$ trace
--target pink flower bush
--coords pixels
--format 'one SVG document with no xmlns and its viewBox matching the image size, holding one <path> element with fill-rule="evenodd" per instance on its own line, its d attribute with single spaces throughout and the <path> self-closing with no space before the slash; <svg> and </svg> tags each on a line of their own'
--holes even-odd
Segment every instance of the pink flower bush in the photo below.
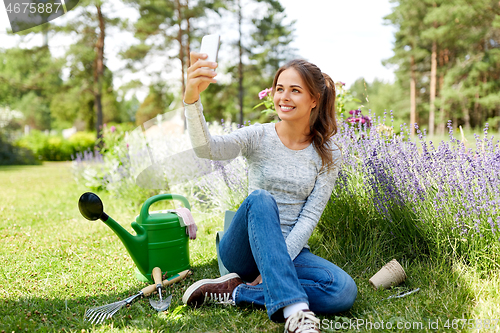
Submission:
<svg viewBox="0 0 500 333">
<path fill-rule="evenodd" d="M 258 94 L 258 95 L 261 100 L 265 97 L 272 92 L 272 88 L 267 88 L 263 90 Z"/>
<path fill-rule="evenodd" d="M 371 122 L 371 118 L 362 114 L 362 112 L 359 108 L 358 110 L 350 110 L 349 112 L 352 116 L 346 119 L 346 121 L 352 124 L 360 123 L 362 124 L 366 124 L 367 128 L 371 127 L 372 123 Z"/>
</svg>

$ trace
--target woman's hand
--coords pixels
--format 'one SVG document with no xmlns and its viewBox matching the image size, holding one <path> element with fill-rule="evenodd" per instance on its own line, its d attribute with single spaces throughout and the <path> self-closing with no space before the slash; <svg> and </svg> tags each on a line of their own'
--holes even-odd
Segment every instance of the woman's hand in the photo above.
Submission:
<svg viewBox="0 0 500 333">
<path fill-rule="evenodd" d="M 197 101 L 199 98 L 200 93 L 206 89 L 210 83 L 214 83 L 218 82 L 214 78 L 217 74 L 214 70 L 208 69 L 210 68 L 215 69 L 217 67 L 217 63 L 203 60 L 209 56 L 206 54 L 191 52 L 190 55 L 190 61 L 191 65 L 187 71 L 187 77 L 186 88 L 184 96 L 184 103 L 191 104 Z M 209 68 L 202 68 L 204 67 L 209 67 Z"/>
<path fill-rule="evenodd" d="M 262 276 L 260 275 L 251 283 L 247 283 L 247 285 L 255 286 L 262 283 Z"/>
</svg>

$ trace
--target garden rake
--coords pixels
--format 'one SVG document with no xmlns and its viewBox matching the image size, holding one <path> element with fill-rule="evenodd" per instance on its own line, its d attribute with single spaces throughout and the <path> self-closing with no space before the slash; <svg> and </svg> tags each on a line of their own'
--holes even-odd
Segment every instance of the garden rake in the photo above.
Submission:
<svg viewBox="0 0 500 333">
<path fill-rule="evenodd" d="M 137 298 L 147 297 L 156 290 L 157 286 L 156 284 L 152 284 L 142 289 L 138 293 L 123 300 L 102 306 L 97 307 L 93 308 L 87 310 L 85 314 L 85 320 L 89 321 L 93 324 L 100 324 L 105 320 L 110 318 L 124 306 L 129 305 Z M 162 283 L 163 286 L 167 286 L 181 280 L 190 274 L 190 270 L 186 270 L 179 273 L 168 279 L 163 280 Z"/>
</svg>

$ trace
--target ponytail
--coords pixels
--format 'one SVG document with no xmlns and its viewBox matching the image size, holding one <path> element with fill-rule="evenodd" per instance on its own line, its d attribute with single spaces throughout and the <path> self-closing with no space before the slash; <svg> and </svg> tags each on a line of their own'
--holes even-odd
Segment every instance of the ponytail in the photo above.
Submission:
<svg viewBox="0 0 500 333">
<path fill-rule="evenodd" d="M 337 126 L 335 104 L 336 95 L 335 84 L 329 75 L 325 73 L 322 73 L 324 81 L 323 90 L 320 96 L 319 106 L 312 110 L 310 117 L 310 134 L 315 147 L 322 160 L 322 166 L 329 168 L 333 166 L 333 162 L 331 142 L 331 137 L 337 133 Z"/>
</svg>

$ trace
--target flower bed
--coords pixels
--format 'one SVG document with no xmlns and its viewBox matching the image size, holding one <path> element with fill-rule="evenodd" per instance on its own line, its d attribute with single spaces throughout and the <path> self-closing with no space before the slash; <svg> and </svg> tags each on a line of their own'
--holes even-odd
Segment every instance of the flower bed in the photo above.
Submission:
<svg viewBox="0 0 500 333">
<path fill-rule="evenodd" d="M 476 149 L 466 148 L 463 142 L 455 138 L 449 122 L 449 139 L 438 144 L 431 142 L 417 127 L 418 139 L 410 139 L 408 129 L 403 126 L 396 132 L 392 126 L 385 124 L 385 114 L 382 120 L 354 111 L 352 117 L 339 123 L 339 132 L 334 138 L 343 151 L 343 163 L 330 201 L 326 208 L 318 228 L 319 234 L 327 237 L 328 247 L 356 251 L 380 251 L 407 257 L 427 256 L 448 258 L 459 257 L 484 270 L 499 266 L 498 248 L 500 237 L 500 149 L 497 141 L 485 131 L 482 137 L 476 136 Z M 141 202 L 149 196 L 163 191 L 179 193 L 197 201 L 194 206 L 201 210 L 215 210 L 236 209 L 247 194 L 247 166 L 244 157 L 239 157 L 230 163 L 221 161 L 206 161 L 195 157 L 187 133 L 171 135 L 165 134 L 149 137 L 139 128 L 116 139 L 105 134 L 105 140 L 115 142 L 103 153 L 81 155 L 74 163 L 75 173 L 89 185 L 120 194 L 127 193 Z M 159 177 L 145 177 L 156 182 L 138 186 L 136 180 L 140 173 L 155 163 L 160 167 L 149 169 L 159 173 Z M 210 124 L 210 132 L 214 135 L 237 129 L 236 124 Z M 382 247 L 375 249 L 365 242 L 370 238 L 378 240 Z M 152 123 L 162 122 L 157 119 Z"/>
<path fill-rule="evenodd" d="M 385 244 L 385 249 L 379 250 L 407 257 L 426 256 L 464 259 L 474 266 L 486 270 L 499 267 L 500 261 L 498 254 L 500 236 L 500 151 L 498 143 L 485 129 L 483 138 L 476 136 L 476 149 L 467 149 L 463 142 L 453 136 L 452 123 L 448 123 L 449 139 L 436 145 L 425 138 L 425 134 L 417 128 L 418 140 L 410 140 L 408 130 L 402 127 L 397 136 L 384 124 L 379 123 L 370 130 L 359 121 L 343 124 L 337 139 L 343 151 L 344 163 L 340 171 L 335 188 L 320 225 L 321 233 L 343 235 L 336 238 L 337 246 L 347 248 L 360 240 L 350 236 L 353 232 Z"/>
</svg>

